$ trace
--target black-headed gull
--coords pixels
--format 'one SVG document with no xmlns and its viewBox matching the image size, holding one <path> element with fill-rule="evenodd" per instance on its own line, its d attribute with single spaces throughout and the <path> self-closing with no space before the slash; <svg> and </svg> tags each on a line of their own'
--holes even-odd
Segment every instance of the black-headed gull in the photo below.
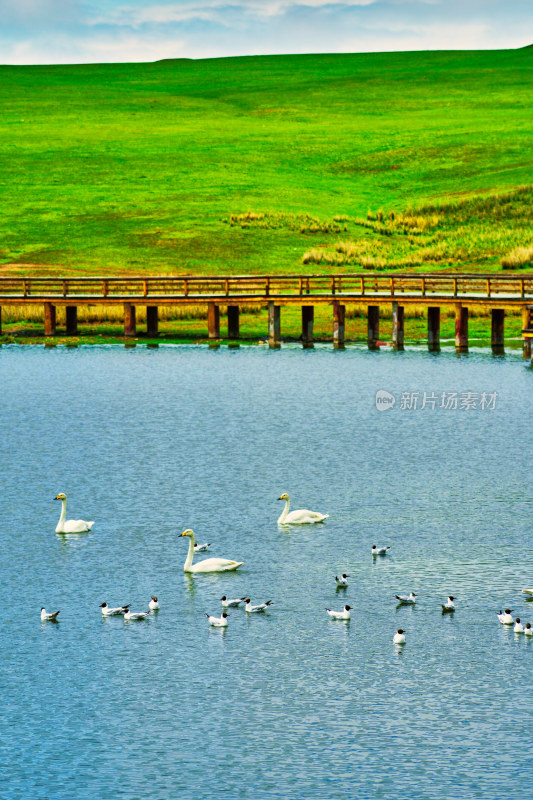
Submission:
<svg viewBox="0 0 533 800">
<path fill-rule="evenodd" d="M 406 640 L 405 635 L 405 631 L 402 629 L 398 629 L 396 634 L 394 635 L 393 639 L 393 643 L 399 645 L 401 645 L 405 644 Z"/>
<path fill-rule="evenodd" d="M 335 580 L 337 584 L 337 588 L 347 588 L 348 584 L 347 578 L 351 576 L 350 575 L 345 573 L 343 573 L 341 577 L 335 576 Z"/>
<path fill-rule="evenodd" d="M 524 634 L 527 636 L 533 636 L 533 628 L 532 628 L 530 623 L 526 623 L 524 630 Z"/>
<path fill-rule="evenodd" d="M 57 621 L 57 617 L 60 612 L 59 610 L 56 612 L 51 613 L 47 613 L 44 607 L 41 607 L 41 621 Z"/>
<path fill-rule="evenodd" d="M 448 596 L 446 603 L 441 605 L 442 609 L 442 613 L 451 613 L 455 611 L 455 607 L 454 600 L 457 599 L 453 596 Z"/>
<path fill-rule="evenodd" d="M 395 597 L 398 601 L 398 605 L 415 605 L 416 601 L 417 594 L 411 591 L 409 595 L 395 595 Z"/>
<path fill-rule="evenodd" d="M 229 615 L 223 611 L 221 617 L 212 616 L 206 613 L 205 614 L 208 620 L 210 625 L 216 627 L 228 627 L 228 619 Z"/>
<path fill-rule="evenodd" d="M 125 613 L 129 608 L 129 604 L 124 606 L 114 608 L 110 608 L 106 602 L 105 602 L 100 605 L 101 611 L 103 616 L 121 615 Z"/>
<path fill-rule="evenodd" d="M 246 612 L 251 613 L 257 613 L 264 612 L 269 606 L 273 604 L 273 601 L 270 600 L 264 603 L 256 605 L 252 605 L 250 598 L 245 598 L 245 604 L 246 602 L 245 608 Z"/>
<path fill-rule="evenodd" d="M 524 628 L 520 620 L 517 616 L 515 624 L 513 629 L 515 633 L 524 633 Z"/>
<path fill-rule="evenodd" d="M 375 546 L 377 545 L 372 545 L 372 555 L 375 556 L 385 556 L 391 548 L 390 546 L 380 547 Z"/>
<path fill-rule="evenodd" d="M 206 543 L 202 544 L 195 544 L 194 547 L 194 551 L 195 553 L 207 551 L 209 548 L 211 543 Z"/>
<path fill-rule="evenodd" d="M 149 610 L 151 611 L 155 611 L 159 610 L 159 602 L 157 597 L 155 596 L 151 596 L 151 599 L 149 603 Z"/>
<path fill-rule="evenodd" d="M 339 612 L 326 608 L 327 613 L 332 619 L 345 620 L 350 620 L 351 616 L 350 612 L 352 607 L 349 605 L 345 605 L 343 610 Z"/>
<path fill-rule="evenodd" d="M 501 610 L 498 615 L 499 622 L 505 625 L 510 625 L 514 624 L 514 620 L 511 614 L 512 609 L 506 609 L 502 614 Z"/>
<path fill-rule="evenodd" d="M 151 613 L 150 611 L 142 612 L 132 612 L 128 609 L 124 614 L 124 620 L 138 621 L 145 620 Z"/>
<path fill-rule="evenodd" d="M 238 607 L 241 603 L 245 601 L 246 598 L 244 597 L 232 599 L 228 599 L 225 594 L 220 598 L 222 605 L 222 607 L 225 608 Z"/>
</svg>

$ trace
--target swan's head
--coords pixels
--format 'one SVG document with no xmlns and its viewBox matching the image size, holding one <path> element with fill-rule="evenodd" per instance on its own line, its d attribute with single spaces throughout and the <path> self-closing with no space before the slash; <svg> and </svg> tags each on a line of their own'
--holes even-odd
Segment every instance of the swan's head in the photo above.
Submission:
<svg viewBox="0 0 533 800">
<path fill-rule="evenodd" d="M 66 496 L 64 493 L 60 493 L 53 499 L 58 500 L 62 500 L 60 501 L 66 500 Z"/>
<path fill-rule="evenodd" d="M 284 493 L 277 499 L 280 500 L 284 500 L 288 501 L 289 500 L 289 496 L 288 493 Z"/>
<path fill-rule="evenodd" d="M 194 541 L 194 534 L 193 530 L 189 529 L 185 530 L 180 536 L 186 536 L 193 539 Z"/>
</svg>

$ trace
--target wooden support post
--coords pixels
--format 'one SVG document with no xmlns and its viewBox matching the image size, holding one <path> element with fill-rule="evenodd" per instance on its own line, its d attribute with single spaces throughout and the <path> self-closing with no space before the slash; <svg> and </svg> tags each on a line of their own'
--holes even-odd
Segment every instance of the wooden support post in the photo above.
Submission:
<svg viewBox="0 0 533 800">
<path fill-rule="evenodd" d="M 440 352 L 440 307 L 434 307 L 430 306 L 428 309 L 428 350 L 431 352 Z"/>
<path fill-rule="evenodd" d="M 66 334 L 72 336 L 78 336 L 78 321 L 77 306 L 66 306 Z"/>
<path fill-rule="evenodd" d="M 274 304 L 271 300 L 268 305 L 269 317 L 269 348 L 279 348 L 281 340 L 280 337 L 280 311 L 281 307 Z"/>
<path fill-rule="evenodd" d="M 239 339 L 239 306 L 235 305 L 227 305 L 227 310 L 228 339 L 236 340 Z"/>
<path fill-rule="evenodd" d="M 333 304 L 333 344 L 335 349 L 344 349 L 345 343 L 345 305 L 335 302 Z"/>
<path fill-rule="evenodd" d="M 208 305 L 208 339 L 220 339 L 220 318 L 219 307 L 217 304 L 210 302 Z"/>
<path fill-rule="evenodd" d="M 529 329 L 530 321 L 530 310 L 528 306 L 522 306 L 522 331 L 525 331 Z M 532 341 L 530 337 L 523 337 L 523 357 L 529 359 L 532 357 Z"/>
<path fill-rule="evenodd" d="M 124 337 L 136 337 L 136 308 L 133 304 L 126 302 L 124 305 Z"/>
<path fill-rule="evenodd" d="M 45 336 L 55 336 L 56 332 L 56 309 L 55 305 L 49 302 L 44 302 L 44 332 Z"/>
<path fill-rule="evenodd" d="M 368 306 L 367 329 L 367 338 L 368 348 L 372 350 L 379 349 L 378 340 L 379 342 L 379 306 L 370 305 Z"/>
<path fill-rule="evenodd" d="M 504 351 L 504 325 L 505 313 L 504 309 L 492 309 L 491 340 L 491 345 L 493 353 L 498 354 L 502 354 Z"/>
<path fill-rule="evenodd" d="M 404 349 L 404 307 L 393 301 L 392 306 L 392 345 L 394 349 L 400 351 Z"/>
<path fill-rule="evenodd" d="M 2 309 L 0 306 L 0 335 L 2 335 Z"/>
<path fill-rule="evenodd" d="M 459 303 L 455 305 L 455 346 L 457 352 L 468 352 L 468 308 Z"/>
<path fill-rule="evenodd" d="M 314 306 L 301 306 L 302 318 L 302 344 L 304 348 L 313 348 L 313 335 L 314 313 Z"/>
<path fill-rule="evenodd" d="M 158 327 L 159 318 L 158 315 L 158 306 L 147 306 L 146 309 L 147 335 L 150 337 L 157 337 L 159 332 Z"/>
</svg>

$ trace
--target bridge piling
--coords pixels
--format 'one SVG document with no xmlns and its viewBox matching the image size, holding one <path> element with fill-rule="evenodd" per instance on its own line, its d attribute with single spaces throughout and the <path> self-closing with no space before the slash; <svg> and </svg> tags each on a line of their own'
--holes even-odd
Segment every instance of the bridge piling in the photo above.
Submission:
<svg viewBox="0 0 533 800">
<path fill-rule="evenodd" d="M 493 309 L 491 311 L 491 346 L 493 354 L 504 354 L 504 327 L 505 313 L 504 309 Z"/>
<path fill-rule="evenodd" d="M 159 321 L 158 308 L 157 306 L 147 306 L 146 309 L 147 335 L 151 337 L 158 337 L 158 325 Z"/>
<path fill-rule="evenodd" d="M 53 303 L 49 302 L 44 302 L 44 332 L 45 336 L 55 336 L 56 332 L 56 307 Z"/>
<path fill-rule="evenodd" d="M 527 306 L 522 306 L 522 323 L 523 345 L 523 357 L 526 359 L 532 359 L 532 345 L 531 347 L 532 338 L 523 334 L 528 332 L 530 328 L 533 328 L 533 322 L 531 319 L 533 307 Z"/>
<path fill-rule="evenodd" d="M 208 338 L 212 340 L 220 338 L 220 313 L 219 306 L 215 303 L 210 302 L 208 305 Z"/>
<path fill-rule="evenodd" d="M 345 345 L 345 305 L 341 304 L 334 300 L 333 307 L 333 341 L 334 349 L 344 349 Z"/>
<path fill-rule="evenodd" d="M 270 301 L 268 305 L 269 319 L 269 348 L 279 348 L 281 343 L 280 328 L 280 312 L 281 308 L 279 305 L 275 305 L 273 301 Z"/>
<path fill-rule="evenodd" d="M 468 352 L 468 308 L 459 303 L 455 304 L 455 342 L 456 352 L 460 353 L 464 353 Z"/>
<path fill-rule="evenodd" d="M 136 337 L 136 308 L 134 304 L 125 301 L 124 306 L 124 337 Z"/>
<path fill-rule="evenodd" d="M 392 302 L 392 345 L 394 349 L 400 351 L 404 350 L 404 307 L 397 302 Z"/>
<path fill-rule="evenodd" d="M 373 305 L 368 305 L 367 328 L 367 342 L 369 350 L 379 350 L 378 340 L 379 342 L 379 306 Z"/>
<path fill-rule="evenodd" d="M 428 325 L 428 350 L 431 352 L 440 352 L 440 307 L 428 306 L 428 315 L 427 319 Z"/>
<path fill-rule="evenodd" d="M 77 306 L 66 306 L 65 312 L 66 316 L 66 334 L 69 336 L 78 336 L 78 311 Z"/>
<path fill-rule="evenodd" d="M 301 306 L 302 322 L 302 334 L 301 339 L 303 348 L 314 348 L 313 337 L 314 311 L 314 306 Z"/>
<path fill-rule="evenodd" d="M 240 310 L 238 305 L 227 305 L 227 310 L 228 339 L 239 340 L 239 314 Z"/>
</svg>

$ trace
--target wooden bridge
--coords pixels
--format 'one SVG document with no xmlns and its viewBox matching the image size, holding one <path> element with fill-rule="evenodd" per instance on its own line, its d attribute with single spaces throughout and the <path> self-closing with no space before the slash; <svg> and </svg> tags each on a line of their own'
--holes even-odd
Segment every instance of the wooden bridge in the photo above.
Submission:
<svg viewBox="0 0 533 800">
<path fill-rule="evenodd" d="M 410 304 L 425 305 L 428 310 L 428 347 L 433 350 L 440 348 L 440 306 L 454 304 L 456 312 L 456 347 L 460 350 L 468 348 L 468 307 L 485 306 L 492 311 L 492 343 L 494 348 L 503 347 L 505 307 L 522 307 L 524 351 L 530 357 L 533 334 L 533 274 L 396 273 L 392 274 L 373 272 L 335 275 L 173 276 L 46 277 L 33 276 L 0 278 L 0 333 L 2 306 L 44 304 L 45 335 L 53 336 L 56 332 L 56 306 L 66 307 L 66 334 L 77 335 L 77 308 L 81 305 L 99 306 L 124 305 L 124 336 L 136 337 L 136 307 L 145 305 L 147 312 L 147 332 L 151 337 L 158 334 L 158 306 L 208 304 L 208 335 L 211 340 L 220 338 L 220 305 L 228 308 L 228 339 L 239 339 L 239 307 L 245 303 L 269 304 L 269 344 L 275 348 L 280 342 L 280 308 L 284 305 L 299 305 L 302 309 L 302 341 L 305 346 L 312 346 L 314 306 L 318 304 L 332 305 L 333 340 L 335 348 L 344 346 L 344 324 L 346 304 L 365 304 L 368 309 L 368 345 L 375 348 L 379 339 L 379 304 L 393 304 L 393 347 L 403 348 L 404 328 L 404 307 Z"/>
</svg>

